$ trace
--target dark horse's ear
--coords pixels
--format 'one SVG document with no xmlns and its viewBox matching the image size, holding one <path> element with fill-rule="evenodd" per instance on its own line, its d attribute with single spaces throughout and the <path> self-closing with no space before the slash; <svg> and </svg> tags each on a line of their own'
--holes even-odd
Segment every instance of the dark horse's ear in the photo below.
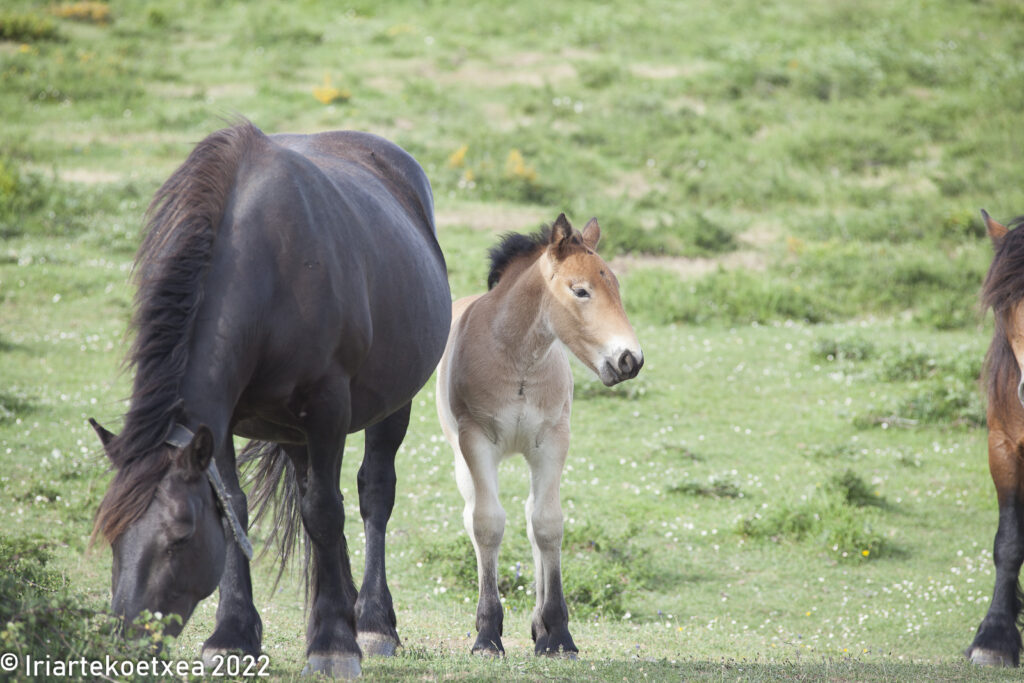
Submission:
<svg viewBox="0 0 1024 683">
<path fill-rule="evenodd" d="M 556 246 L 561 244 L 572 237 L 573 229 L 566 218 L 565 214 L 561 213 L 556 220 L 551 229 L 551 244 Z"/>
<path fill-rule="evenodd" d="M 189 444 L 175 457 L 175 465 L 191 473 L 201 473 L 205 471 L 209 464 L 214 452 L 214 440 L 211 430 L 205 425 L 200 425 Z"/>
<path fill-rule="evenodd" d="M 982 209 L 981 211 L 987 230 L 989 237 L 997 248 L 1009 230 L 1005 226 L 992 219 L 986 210 Z"/>
<path fill-rule="evenodd" d="M 93 418 L 89 418 L 89 423 L 97 434 L 101 441 L 105 450 L 109 444 L 115 437 L 116 435 L 106 429 Z"/>
<path fill-rule="evenodd" d="M 595 251 L 596 249 L 601 237 L 601 231 L 596 217 L 589 220 L 582 232 L 582 238 L 587 247 Z"/>
</svg>

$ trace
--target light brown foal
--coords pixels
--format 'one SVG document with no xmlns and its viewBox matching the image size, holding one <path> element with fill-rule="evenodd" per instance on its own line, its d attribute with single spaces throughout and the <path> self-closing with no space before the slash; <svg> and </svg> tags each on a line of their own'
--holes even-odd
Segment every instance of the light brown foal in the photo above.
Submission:
<svg viewBox="0 0 1024 683">
<path fill-rule="evenodd" d="M 497 588 L 497 560 L 506 517 L 498 497 L 497 468 L 503 456 L 522 453 L 530 467 L 530 490 L 526 505 L 527 532 L 534 554 L 537 600 L 531 628 L 536 654 L 559 654 L 573 658 L 578 651 L 569 632 L 567 607 L 562 590 L 560 553 L 564 526 L 558 486 L 569 446 L 573 378 L 562 342 L 608 386 L 635 377 L 643 364 L 643 353 L 623 308 L 615 275 L 595 251 L 601 233 L 595 218 L 581 232 L 574 230 L 562 213 L 551 228 L 531 236 L 511 234 L 492 250 L 488 292 L 455 301 L 450 337 L 438 370 L 437 407 L 442 428 L 455 453 L 456 481 L 465 500 L 464 523 L 476 549 L 479 587 L 474 653 L 503 654 L 502 635 L 503 614 Z"/>
</svg>

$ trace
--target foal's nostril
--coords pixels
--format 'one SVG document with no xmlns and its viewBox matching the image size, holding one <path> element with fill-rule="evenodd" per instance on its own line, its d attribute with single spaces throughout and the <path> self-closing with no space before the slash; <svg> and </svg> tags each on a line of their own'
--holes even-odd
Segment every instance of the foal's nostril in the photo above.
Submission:
<svg viewBox="0 0 1024 683">
<path fill-rule="evenodd" d="M 624 376 L 630 378 L 634 377 L 639 371 L 642 361 L 640 361 L 629 351 L 624 351 L 620 356 L 618 360 L 618 371 Z"/>
</svg>

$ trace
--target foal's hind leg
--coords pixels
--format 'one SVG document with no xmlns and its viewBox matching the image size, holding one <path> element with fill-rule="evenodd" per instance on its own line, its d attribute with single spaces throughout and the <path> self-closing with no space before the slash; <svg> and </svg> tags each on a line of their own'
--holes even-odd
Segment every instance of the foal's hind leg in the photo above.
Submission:
<svg viewBox="0 0 1024 683">
<path fill-rule="evenodd" d="M 235 652 L 256 656 L 260 655 L 262 624 L 253 602 L 250 563 L 234 540 L 233 532 L 223 519 L 227 544 L 224 570 L 219 585 L 219 600 L 214 633 L 203 643 L 202 658 L 207 667 L 215 663 L 214 656 Z M 240 486 L 237 475 L 233 443 L 229 434 L 226 446 L 218 451 L 217 468 L 231 498 L 231 505 L 243 529 L 248 529 L 247 499 Z"/>
<path fill-rule="evenodd" d="M 498 497 L 497 471 L 500 455 L 487 437 L 476 431 L 466 431 L 459 434 L 459 445 L 455 449 L 455 468 L 458 487 L 465 501 L 464 525 L 474 544 L 478 568 L 478 601 L 476 621 L 478 636 L 472 649 L 473 653 L 496 655 L 505 654 L 501 638 L 503 631 L 503 613 L 497 586 L 497 560 L 506 517 Z"/>
<path fill-rule="evenodd" d="M 563 520 L 559 493 L 560 479 L 568 448 L 568 433 L 555 429 L 545 437 L 544 443 L 526 453 L 531 475 L 530 493 L 526 503 L 527 529 L 535 560 L 537 601 L 531 628 L 536 654 L 556 655 L 560 653 L 573 659 L 578 652 L 568 628 L 568 613 L 562 585 L 560 561 L 560 553 L 563 534 Z"/>
<path fill-rule="evenodd" d="M 407 404 L 386 419 L 365 431 L 365 450 L 363 463 L 358 474 L 359 502 L 366 540 L 365 568 L 363 582 L 356 605 L 357 640 L 364 655 L 392 656 L 400 643 L 396 628 L 396 617 L 386 579 L 385 560 L 385 544 L 386 528 L 394 507 L 396 482 L 395 455 L 404 438 L 408 426 L 411 404 Z"/>
<path fill-rule="evenodd" d="M 973 643 L 965 653 L 974 663 L 1001 666 L 1018 666 L 1022 642 L 1016 623 L 1022 607 L 1019 575 L 1024 557 L 1024 507 L 1017 479 L 1020 473 L 1018 462 L 1018 449 L 1002 438 L 1000 432 L 992 430 L 990 434 L 990 467 L 997 490 L 999 505 L 999 521 L 994 543 L 994 560 L 996 568 L 995 586 L 988 613 L 980 625 Z"/>
</svg>

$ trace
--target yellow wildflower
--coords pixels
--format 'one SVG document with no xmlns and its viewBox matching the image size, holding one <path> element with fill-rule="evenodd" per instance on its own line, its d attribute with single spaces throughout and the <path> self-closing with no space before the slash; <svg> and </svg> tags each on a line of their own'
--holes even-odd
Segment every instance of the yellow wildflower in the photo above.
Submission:
<svg viewBox="0 0 1024 683">
<path fill-rule="evenodd" d="M 461 168 L 465 163 L 465 158 L 468 151 L 468 145 L 463 144 L 448 157 L 448 165 L 453 168 Z"/>
<path fill-rule="evenodd" d="M 527 165 L 521 152 L 517 149 L 512 149 L 509 153 L 506 162 L 505 171 L 507 176 L 514 178 L 520 178 L 532 183 L 536 179 L 536 171 L 532 167 Z"/>
<path fill-rule="evenodd" d="M 329 74 L 325 73 L 322 85 L 313 87 L 312 92 L 313 96 L 320 102 L 325 105 L 330 104 L 339 100 L 346 100 L 351 97 L 351 93 L 346 89 L 340 89 L 333 86 Z"/>
</svg>

